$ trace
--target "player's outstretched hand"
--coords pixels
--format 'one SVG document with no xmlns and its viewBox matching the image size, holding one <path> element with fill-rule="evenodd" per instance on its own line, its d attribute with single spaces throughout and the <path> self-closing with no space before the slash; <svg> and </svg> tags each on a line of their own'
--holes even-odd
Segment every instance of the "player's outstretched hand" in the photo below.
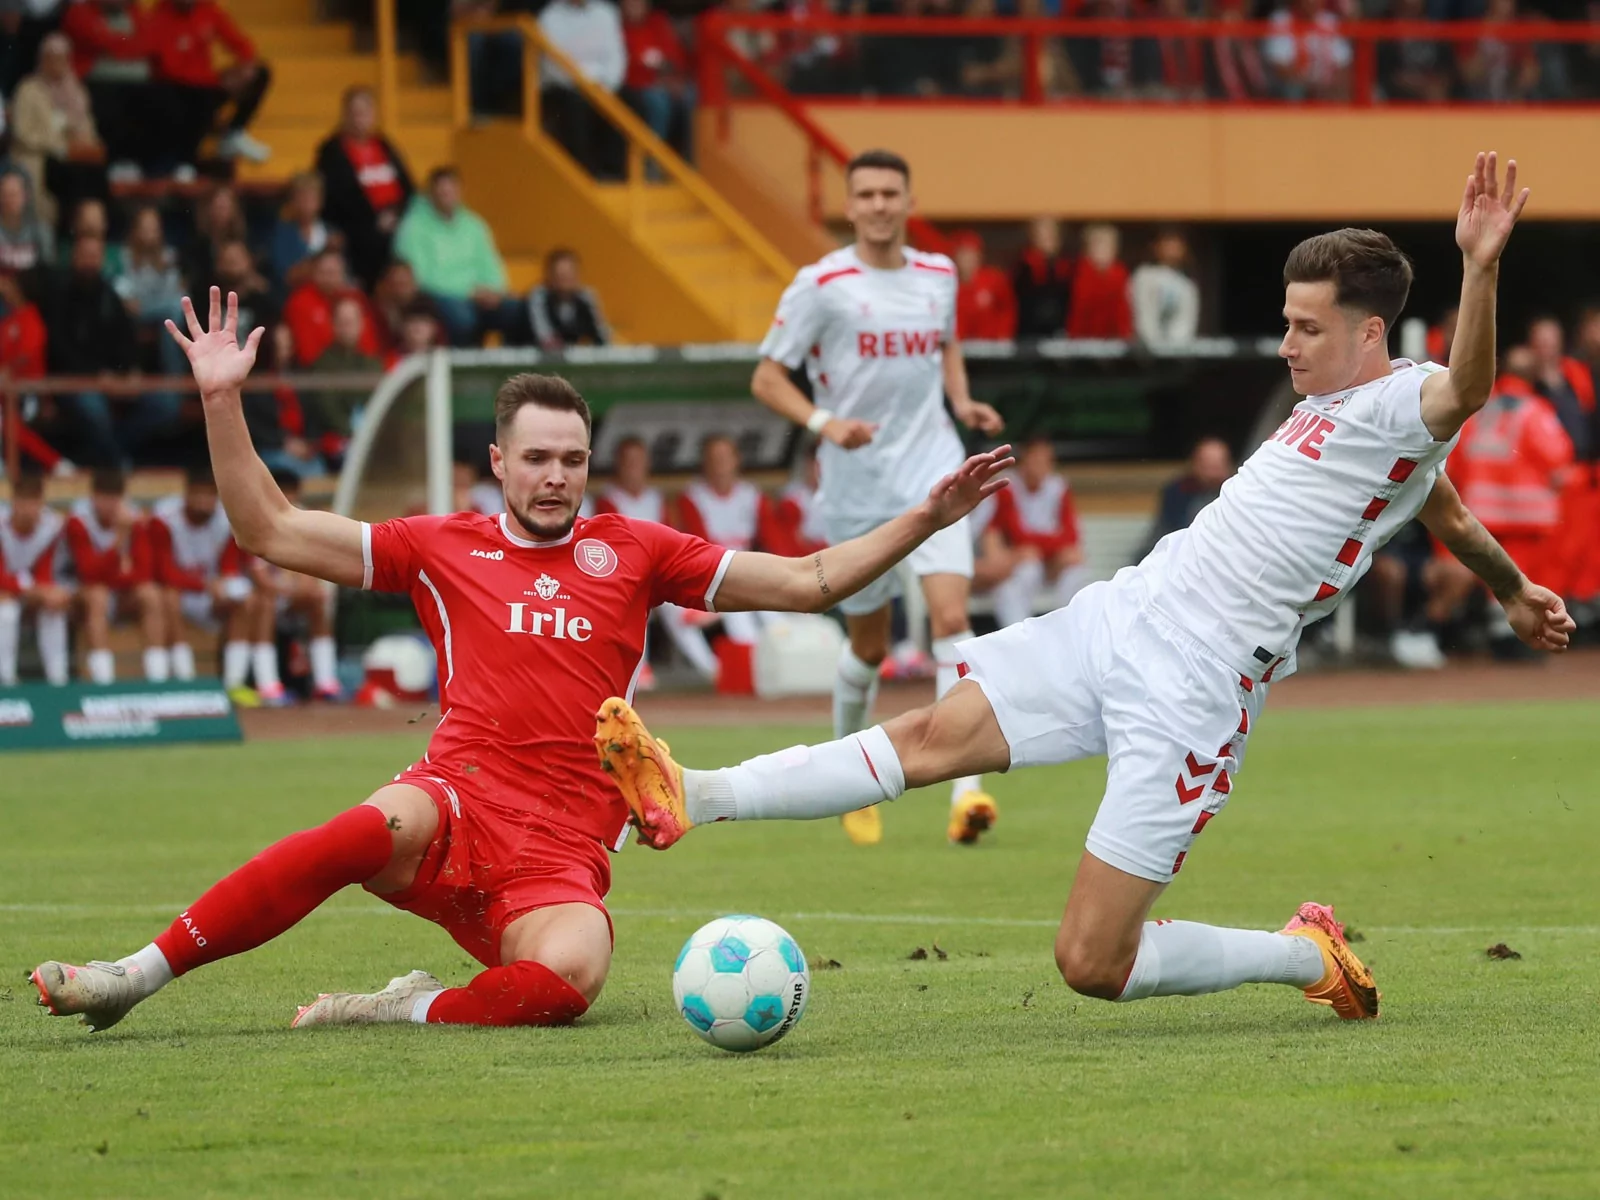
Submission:
<svg viewBox="0 0 1600 1200">
<path fill-rule="evenodd" d="M 253 367 L 264 328 L 255 328 L 241 347 L 238 338 L 238 297 L 232 290 L 227 295 L 226 317 L 224 320 L 220 288 L 214 286 L 210 289 L 208 328 L 202 328 L 189 296 L 182 299 L 182 308 L 188 331 L 187 338 L 170 318 L 165 323 L 166 329 L 186 354 L 202 397 L 235 390 L 241 387 Z"/>
<path fill-rule="evenodd" d="M 1516 596 L 1503 603 L 1507 618 L 1518 637 L 1526 644 L 1536 649 L 1556 653 L 1566 651 L 1570 642 L 1570 636 L 1576 627 L 1561 598 L 1548 589 L 1528 581 Z"/>
<path fill-rule="evenodd" d="M 1006 487 L 1008 482 L 1000 474 L 1016 464 L 1009 445 L 1003 445 L 991 451 L 972 456 L 955 472 L 942 479 L 930 490 L 928 502 L 932 514 L 939 528 L 946 527 L 968 514 L 985 498 Z"/>
<path fill-rule="evenodd" d="M 853 418 L 843 418 L 835 417 L 827 422 L 822 428 L 821 437 L 838 445 L 847 450 L 858 448 L 871 442 L 878 428 L 877 424 Z"/>
<path fill-rule="evenodd" d="M 1469 260 L 1482 267 L 1492 266 L 1497 262 L 1530 195 L 1529 189 L 1516 190 L 1517 166 L 1514 159 L 1508 161 L 1503 190 L 1499 184 L 1496 151 L 1477 154 L 1473 173 L 1468 177 L 1456 228 L 1456 243 Z"/>
<path fill-rule="evenodd" d="M 966 404 L 955 408 L 955 416 L 965 426 L 991 436 L 999 434 L 1004 428 L 1004 422 L 999 412 L 990 405 L 979 401 L 969 400 Z"/>
</svg>

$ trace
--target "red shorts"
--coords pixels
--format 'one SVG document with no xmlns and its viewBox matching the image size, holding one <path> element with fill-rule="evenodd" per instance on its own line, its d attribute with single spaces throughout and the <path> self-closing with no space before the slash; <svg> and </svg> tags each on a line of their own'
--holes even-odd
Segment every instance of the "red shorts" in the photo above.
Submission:
<svg viewBox="0 0 1600 1200">
<path fill-rule="evenodd" d="M 439 818 L 439 827 L 412 884 L 401 892 L 378 895 L 381 900 L 440 925 L 468 952 L 487 967 L 501 966 L 500 945 L 505 928 L 527 912 L 557 904 L 586 903 L 600 910 L 611 921 L 603 903 L 611 882 L 609 853 L 598 840 L 533 818 L 520 818 L 477 802 L 468 778 L 423 764 L 401 773 L 394 781 L 420 788 L 433 799 Z"/>
</svg>

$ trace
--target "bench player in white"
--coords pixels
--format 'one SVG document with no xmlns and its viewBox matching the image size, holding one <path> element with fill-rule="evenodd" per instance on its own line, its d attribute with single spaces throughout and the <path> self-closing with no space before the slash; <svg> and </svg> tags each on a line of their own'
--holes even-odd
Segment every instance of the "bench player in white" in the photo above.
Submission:
<svg viewBox="0 0 1600 1200">
<path fill-rule="evenodd" d="M 1495 370 L 1495 295 L 1499 256 L 1528 195 L 1516 192 L 1514 162 L 1500 190 L 1494 154 L 1478 156 L 1455 229 L 1465 259 L 1459 325 L 1448 368 L 1388 358 L 1386 340 L 1410 290 L 1411 265 L 1383 234 L 1347 228 L 1296 246 L 1285 266 L 1287 331 L 1280 348 L 1302 401 L 1187 530 L 1167 535 L 1142 563 L 1081 591 L 1067 607 L 962 645 L 962 682 L 937 704 L 837 742 L 787 750 L 720 771 L 681 771 L 620 700 L 603 705 L 597 743 L 652 844 L 664 845 L 692 824 L 724 819 L 821 818 L 960 774 L 1108 755 L 1107 786 L 1056 937 L 1056 961 L 1067 983 L 1080 993 L 1111 1000 L 1220 991 L 1252 981 L 1291 984 L 1347 1019 L 1377 1016 L 1378 994 L 1370 973 L 1351 951 L 1330 906 L 1308 903 L 1277 933 L 1146 918 L 1205 824 L 1223 810 L 1272 679 L 1290 672 L 1301 630 L 1333 609 L 1366 571 L 1375 550 L 1415 516 L 1489 586 L 1523 641 L 1546 652 L 1566 649 L 1573 624 L 1558 596 L 1528 580 L 1460 500 L 1442 468 L 1464 422 L 1488 401 Z"/>
<path fill-rule="evenodd" d="M 65 522 L 61 515 L 45 503 L 42 477 L 35 474 L 22 474 L 12 482 L 10 507 L 0 503 L 0 688 L 16 685 L 21 621 L 25 610 L 35 614 L 37 644 L 43 672 L 49 684 L 60 687 L 68 682 L 70 590 L 57 581 L 55 570 Z"/>
<path fill-rule="evenodd" d="M 855 242 L 802 269 L 784 294 L 751 385 L 756 399 L 820 437 L 821 505 L 829 541 L 837 545 L 890 519 L 964 458 L 962 444 L 944 409 L 947 394 L 957 420 L 990 435 L 1002 430 L 996 410 L 972 399 L 954 325 L 957 279 L 951 259 L 906 247 L 906 226 L 913 207 L 908 166 L 901 157 L 882 150 L 859 154 L 847 167 L 846 216 L 855 230 Z M 955 644 L 970 635 L 968 603 L 973 565 L 971 539 L 963 522 L 926 541 L 908 560 L 908 569 L 918 577 L 927 603 L 938 696 L 957 682 Z M 834 687 L 834 733 L 843 738 L 867 725 L 890 640 L 890 603 L 898 588 L 898 576 L 887 576 L 839 606 L 849 628 Z M 953 781 L 950 838 L 970 844 L 995 821 L 996 807 L 974 774 Z M 845 816 L 844 829 L 857 844 L 874 844 L 882 838 L 877 809 L 869 808 Z M 794 385 L 788 372 L 805 363 L 815 404 Z"/>
</svg>

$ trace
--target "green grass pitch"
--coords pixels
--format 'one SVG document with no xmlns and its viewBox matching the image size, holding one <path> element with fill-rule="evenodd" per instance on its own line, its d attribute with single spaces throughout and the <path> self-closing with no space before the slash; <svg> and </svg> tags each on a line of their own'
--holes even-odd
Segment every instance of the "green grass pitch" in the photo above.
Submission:
<svg viewBox="0 0 1600 1200">
<path fill-rule="evenodd" d="M 38 1012 L 23 970 L 45 957 L 115 957 L 145 944 L 197 891 L 267 842 L 358 800 L 421 750 L 416 737 L 0 758 L 5 827 L 0 866 L 0 1195 L 746 1198 L 876 1196 L 1592 1197 L 1600 1194 L 1600 765 L 1593 750 L 1600 705 L 1268 712 L 1228 810 L 1208 828 L 1158 914 L 1275 929 L 1302 899 L 1330 900 L 1358 931 L 1385 996 L 1379 1023 L 1346 1025 L 1282 987 L 1118 1006 L 1074 997 L 1053 973 L 1051 935 L 1102 784 L 1099 762 L 997 779 L 1003 819 L 991 841 L 972 851 L 944 844 L 942 788 L 891 805 L 882 847 L 852 849 L 833 822 L 710 828 L 665 855 L 631 847 L 615 860 L 616 961 L 607 991 L 578 1027 L 558 1031 L 419 1028 L 288 1030 L 296 1006 L 321 990 L 369 989 L 415 966 L 462 983 L 474 970 L 441 931 L 350 891 L 273 945 L 182 979 L 107 1034 Z M 735 910 L 780 920 L 818 964 L 809 1013 L 785 1042 L 754 1056 L 725 1055 L 703 1044 L 672 1009 L 669 974 L 680 941 L 703 920 Z M 680 729 L 674 747 L 692 764 L 725 762 L 821 733 L 819 729 Z M 1501 941 L 1523 957 L 1491 962 L 1484 949 Z"/>
</svg>

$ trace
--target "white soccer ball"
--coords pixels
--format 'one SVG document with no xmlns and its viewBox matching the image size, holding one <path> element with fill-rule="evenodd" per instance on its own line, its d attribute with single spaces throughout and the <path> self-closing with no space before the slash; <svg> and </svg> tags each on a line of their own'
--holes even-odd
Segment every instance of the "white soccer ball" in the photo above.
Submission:
<svg viewBox="0 0 1600 1200">
<path fill-rule="evenodd" d="M 770 1044 L 787 1034 L 805 1013 L 811 976 L 803 954 L 795 940 L 776 924 L 755 916 L 738 915 L 719 918 L 702 927 L 686 941 L 676 960 L 673 981 L 674 999 L 680 1013 L 704 1040 L 724 1050 L 747 1053 Z"/>
<path fill-rule="evenodd" d="M 403 634 L 381 636 L 371 643 L 363 655 L 363 667 L 369 681 L 386 690 L 390 687 L 401 699 L 412 700 L 425 698 L 434 686 L 436 674 L 436 658 L 431 645 L 421 636 Z"/>
</svg>

